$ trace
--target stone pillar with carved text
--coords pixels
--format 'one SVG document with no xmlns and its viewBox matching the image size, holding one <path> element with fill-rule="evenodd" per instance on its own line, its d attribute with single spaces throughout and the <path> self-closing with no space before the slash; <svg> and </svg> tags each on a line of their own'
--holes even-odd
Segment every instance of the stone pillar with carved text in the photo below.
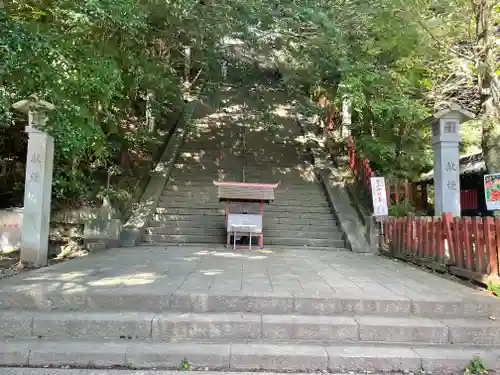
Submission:
<svg viewBox="0 0 500 375">
<path fill-rule="evenodd" d="M 347 95 L 345 95 L 342 101 L 342 117 L 341 115 L 342 122 L 341 139 L 346 140 L 348 137 L 350 133 L 352 118 L 351 120 L 352 114 L 352 105 L 351 98 Z"/>
<path fill-rule="evenodd" d="M 450 212 L 454 216 L 460 216 L 461 212 L 460 201 L 460 178 L 459 159 L 460 127 L 461 123 L 468 120 L 474 116 L 471 113 L 462 109 L 458 105 L 454 105 L 447 109 L 443 110 L 435 114 L 432 121 L 432 144 L 434 156 L 434 190 L 435 194 L 434 201 L 435 215 L 439 216 L 446 212 Z"/>
<path fill-rule="evenodd" d="M 13 105 L 15 109 L 28 114 L 29 124 L 25 129 L 29 136 L 26 166 L 26 173 L 23 216 L 21 250 L 21 261 L 38 267 L 46 265 L 48 260 L 48 245 L 51 208 L 51 193 L 53 172 L 54 142 L 52 137 L 40 129 L 46 122 L 46 112 L 55 108 L 51 103 L 35 100 L 23 100 Z"/>
</svg>

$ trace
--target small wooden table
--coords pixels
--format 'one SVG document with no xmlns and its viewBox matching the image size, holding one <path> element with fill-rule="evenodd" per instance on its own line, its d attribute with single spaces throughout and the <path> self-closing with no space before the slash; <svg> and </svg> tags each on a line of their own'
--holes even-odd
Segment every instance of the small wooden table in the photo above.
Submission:
<svg viewBox="0 0 500 375">
<path fill-rule="evenodd" d="M 226 245 L 229 249 L 232 235 L 233 237 L 233 249 L 247 247 L 244 245 L 236 245 L 236 236 L 239 235 L 249 234 L 249 243 L 248 248 L 251 249 L 251 243 L 252 235 L 258 236 L 258 247 L 263 248 L 263 221 L 264 203 L 269 203 L 275 200 L 274 189 L 278 188 L 278 184 L 261 184 L 233 182 L 220 182 L 214 181 L 214 185 L 218 187 L 218 195 L 219 201 L 226 201 L 226 224 L 227 238 Z M 243 204 L 258 205 L 258 210 L 251 207 L 241 210 L 243 212 L 231 212 L 231 205 L 236 203 Z M 249 212 L 250 210 L 256 212 Z"/>
<path fill-rule="evenodd" d="M 239 225 L 237 224 L 233 224 L 229 229 L 228 227 L 227 236 L 227 241 L 226 246 L 230 246 L 230 237 L 232 232 L 234 240 L 233 243 L 233 251 L 236 247 L 236 236 L 239 235 L 245 234 L 249 233 L 249 242 L 248 249 L 251 250 L 252 240 L 252 235 L 256 230 L 256 225 L 247 225 L 243 224 Z"/>
</svg>

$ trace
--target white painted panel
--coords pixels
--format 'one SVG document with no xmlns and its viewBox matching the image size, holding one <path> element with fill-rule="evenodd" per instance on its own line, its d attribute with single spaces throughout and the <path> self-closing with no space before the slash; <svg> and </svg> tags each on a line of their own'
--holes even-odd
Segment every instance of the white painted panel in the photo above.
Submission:
<svg viewBox="0 0 500 375">
<path fill-rule="evenodd" d="M 244 214 L 233 214 L 231 212 L 228 216 L 228 232 L 233 225 L 255 225 L 253 232 L 258 233 L 262 232 L 262 215 Z"/>
</svg>

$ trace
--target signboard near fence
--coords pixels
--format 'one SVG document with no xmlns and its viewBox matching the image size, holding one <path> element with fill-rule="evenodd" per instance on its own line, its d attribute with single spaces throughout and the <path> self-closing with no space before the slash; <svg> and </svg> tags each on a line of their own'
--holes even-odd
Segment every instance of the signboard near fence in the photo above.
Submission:
<svg viewBox="0 0 500 375">
<path fill-rule="evenodd" d="M 11 209 L 9 210 L 0 210 L 0 253 L 14 250 L 20 248 L 21 242 L 21 232 L 23 217 L 22 209 Z"/>
<path fill-rule="evenodd" d="M 388 216 L 388 208 L 387 197 L 386 192 L 385 181 L 384 177 L 371 177 L 370 182 L 371 182 L 371 186 L 373 205 L 373 216 L 379 217 L 380 216 Z"/>
<path fill-rule="evenodd" d="M 489 174 L 484 176 L 484 188 L 486 204 L 488 210 L 500 210 L 500 172 L 495 174 Z"/>
</svg>

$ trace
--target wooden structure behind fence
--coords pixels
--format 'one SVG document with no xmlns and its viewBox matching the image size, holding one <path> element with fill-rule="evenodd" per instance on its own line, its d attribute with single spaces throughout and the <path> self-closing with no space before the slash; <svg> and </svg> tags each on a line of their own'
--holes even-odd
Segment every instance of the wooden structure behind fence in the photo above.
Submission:
<svg viewBox="0 0 500 375">
<path fill-rule="evenodd" d="M 382 225 L 381 247 L 389 252 L 391 256 L 404 260 L 486 284 L 491 282 L 500 284 L 499 269 L 500 239 L 500 218 L 487 217 L 483 218 L 473 217 L 451 218 L 451 214 L 446 214 L 441 217 L 423 217 L 409 216 L 402 218 L 385 218 Z"/>
</svg>

